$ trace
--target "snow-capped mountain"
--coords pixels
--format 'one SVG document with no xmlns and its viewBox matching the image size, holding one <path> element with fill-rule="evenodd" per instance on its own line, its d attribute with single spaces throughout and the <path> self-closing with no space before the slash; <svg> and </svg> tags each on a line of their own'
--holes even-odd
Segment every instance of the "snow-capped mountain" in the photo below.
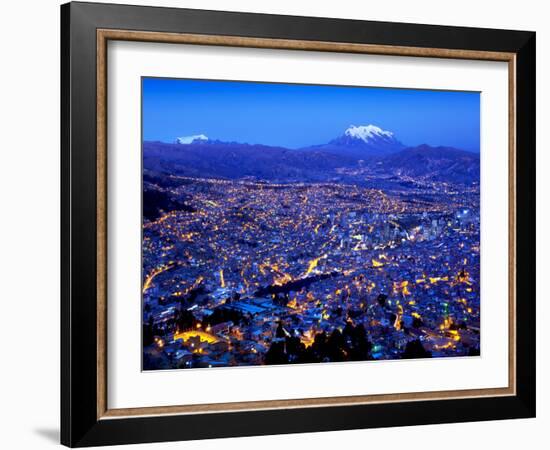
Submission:
<svg viewBox="0 0 550 450">
<path fill-rule="evenodd" d="M 389 131 L 383 130 L 381 128 L 371 124 L 364 126 L 359 126 L 351 125 L 344 133 L 344 135 L 356 139 L 360 139 L 367 142 L 380 138 L 385 139 L 393 139 L 393 133 Z"/>
<path fill-rule="evenodd" d="M 197 135 L 187 136 L 181 137 L 177 137 L 175 141 L 176 144 L 187 144 L 203 142 L 208 141 L 209 139 L 206 135 L 202 134 Z"/>
<path fill-rule="evenodd" d="M 371 155 L 381 155 L 395 152 L 403 149 L 404 145 L 395 138 L 392 132 L 384 130 L 377 126 L 370 124 L 365 126 L 357 126 L 353 125 L 347 128 L 343 135 L 329 142 L 329 145 L 340 147 L 350 147 L 362 150 Z"/>
<path fill-rule="evenodd" d="M 358 126 L 352 125 L 346 129 L 342 135 L 332 140 L 326 144 L 318 145 L 306 148 L 305 150 L 318 150 L 348 155 L 360 159 L 375 156 L 381 156 L 393 153 L 401 150 L 405 148 L 403 144 L 395 138 L 393 132 L 385 130 L 373 124 Z"/>
</svg>

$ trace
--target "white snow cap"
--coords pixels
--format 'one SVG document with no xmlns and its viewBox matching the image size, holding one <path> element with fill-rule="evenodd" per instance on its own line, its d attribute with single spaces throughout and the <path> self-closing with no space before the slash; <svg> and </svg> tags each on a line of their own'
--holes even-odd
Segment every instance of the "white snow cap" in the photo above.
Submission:
<svg viewBox="0 0 550 450">
<path fill-rule="evenodd" d="M 199 135 L 186 136 L 182 137 L 177 137 L 176 139 L 176 143 L 181 144 L 190 144 L 194 141 L 196 140 L 207 141 L 208 137 L 207 136 L 203 134 L 199 134 Z"/>
<path fill-rule="evenodd" d="M 376 136 L 389 138 L 393 137 L 393 133 L 389 131 L 386 131 L 375 125 L 370 124 L 365 126 L 358 126 L 352 125 L 345 130 L 345 135 L 355 138 L 360 139 L 366 142 L 371 138 Z"/>
</svg>

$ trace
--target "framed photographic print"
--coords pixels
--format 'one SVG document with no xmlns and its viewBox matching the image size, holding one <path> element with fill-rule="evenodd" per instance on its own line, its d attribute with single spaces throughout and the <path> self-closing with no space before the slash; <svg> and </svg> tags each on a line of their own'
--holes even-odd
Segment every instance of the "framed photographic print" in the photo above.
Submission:
<svg viewBox="0 0 550 450">
<path fill-rule="evenodd" d="M 62 344 L 62 444 L 84 446 L 531 417 L 535 415 L 535 35 L 529 32 L 85 3 L 62 5 Z"/>
</svg>

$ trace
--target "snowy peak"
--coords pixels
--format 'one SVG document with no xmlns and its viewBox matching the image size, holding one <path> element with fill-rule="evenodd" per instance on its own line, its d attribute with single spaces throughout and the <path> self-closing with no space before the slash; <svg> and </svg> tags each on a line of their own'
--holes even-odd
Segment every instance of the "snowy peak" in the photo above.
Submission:
<svg viewBox="0 0 550 450">
<path fill-rule="evenodd" d="M 365 142 L 368 142 L 374 138 L 393 138 L 393 133 L 389 131 L 384 130 L 377 126 L 370 124 L 365 126 L 358 126 L 352 125 L 346 129 L 344 135 L 354 138 L 359 139 Z"/>
<path fill-rule="evenodd" d="M 209 139 L 206 135 L 202 134 L 197 135 L 187 136 L 181 137 L 177 137 L 175 141 L 175 143 L 180 144 L 188 144 L 208 141 Z"/>
<path fill-rule="evenodd" d="M 351 153 L 355 156 L 361 158 L 367 156 L 379 156 L 402 150 L 405 146 L 396 139 L 393 132 L 384 130 L 376 125 L 370 124 L 359 126 L 352 125 L 345 130 L 343 135 L 331 141 L 325 146 L 327 150 L 337 151 Z"/>
</svg>

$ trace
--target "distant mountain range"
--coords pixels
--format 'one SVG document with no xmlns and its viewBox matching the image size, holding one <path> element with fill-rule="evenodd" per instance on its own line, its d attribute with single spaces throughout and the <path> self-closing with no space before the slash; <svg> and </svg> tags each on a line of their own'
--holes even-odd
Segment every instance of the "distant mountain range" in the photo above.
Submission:
<svg viewBox="0 0 550 450">
<path fill-rule="evenodd" d="M 479 155 L 474 153 L 465 151 L 450 147 L 433 147 L 426 145 L 422 145 L 410 148 L 387 156 L 380 161 L 383 172 L 390 172 L 396 175 L 405 175 L 413 178 L 424 177 L 428 176 L 429 179 L 436 181 L 445 181 L 457 183 L 464 183 L 468 184 L 474 181 L 479 181 L 480 173 L 480 164 Z"/>
<path fill-rule="evenodd" d="M 345 181 L 350 178 L 362 177 L 366 174 L 377 174 L 383 176 L 407 176 L 429 180 L 468 184 L 479 181 L 479 154 L 448 147 L 433 147 L 426 145 L 407 147 L 397 140 L 392 132 L 383 130 L 375 125 L 351 126 L 340 136 L 325 144 L 296 149 L 281 147 L 211 140 L 204 134 L 177 138 L 174 144 L 160 142 L 144 141 L 143 146 L 144 166 L 146 170 L 196 177 L 205 177 L 235 179 L 244 178 L 285 181 Z"/>
</svg>

